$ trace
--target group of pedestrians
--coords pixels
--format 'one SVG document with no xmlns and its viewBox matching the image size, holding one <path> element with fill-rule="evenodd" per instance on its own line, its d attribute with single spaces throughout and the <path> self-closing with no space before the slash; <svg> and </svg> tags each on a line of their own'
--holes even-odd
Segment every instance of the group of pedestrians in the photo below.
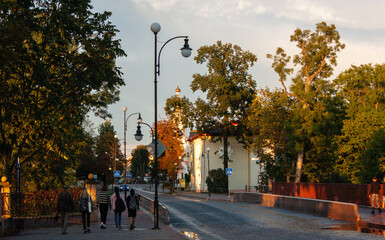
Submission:
<svg viewBox="0 0 385 240">
<path fill-rule="evenodd" d="M 107 191 L 106 186 L 103 186 L 97 197 L 97 205 L 100 212 L 100 229 L 106 229 L 106 225 L 108 209 L 112 210 L 114 212 L 115 222 L 115 229 L 121 229 L 121 224 L 122 214 L 126 209 L 127 205 L 128 216 L 131 230 L 135 229 L 135 219 L 137 214 L 137 210 L 139 210 L 139 200 L 134 189 L 130 189 L 130 193 L 124 201 L 123 197 L 120 194 L 118 186 L 114 188 L 114 192 L 111 197 Z M 57 204 L 57 210 L 61 217 L 62 229 L 62 234 L 67 234 L 67 229 L 69 218 L 69 213 L 74 210 L 74 204 L 72 196 L 68 191 L 67 186 L 63 186 L 63 191 L 59 194 Z M 85 234 L 91 233 L 90 224 L 90 216 L 94 209 L 94 205 L 91 197 L 88 193 L 87 189 L 83 188 L 79 197 L 79 210 L 82 216 L 83 230 Z"/>
</svg>

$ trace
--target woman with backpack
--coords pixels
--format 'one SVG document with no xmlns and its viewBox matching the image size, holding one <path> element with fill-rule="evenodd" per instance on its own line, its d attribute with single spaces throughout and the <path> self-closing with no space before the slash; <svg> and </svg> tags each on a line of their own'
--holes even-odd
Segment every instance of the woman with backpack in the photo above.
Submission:
<svg viewBox="0 0 385 240">
<path fill-rule="evenodd" d="M 90 233 L 90 214 L 93 210 L 93 203 L 91 198 L 89 194 L 88 193 L 86 188 L 83 188 L 83 189 L 79 197 L 79 209 L 82 215 L 83 225 L 84 233 Z"/>
<path fill-rule="evenodd" d="M 114 212 L 115 219 L 115 223 L 116 229 L 121 229 L 121 213 L 125 211 L 125 205 L 124 201 L 120 195 L 118 187 L 114 187 L 114 193 L 111 197 L 111 201 L 112 209 Z"/>
<path fill-rule="evenodd" d="M 135 220 L 137 213 L 137 208 L 139 211 L 139 201 L 134 189 L 132 188 L 131 187 L 129 197 L 128 195 L 126 201 L 128 212 L 128 216 L 130 224 L 130 230 L 133 230 L 135 227 Z"/>
</svg>

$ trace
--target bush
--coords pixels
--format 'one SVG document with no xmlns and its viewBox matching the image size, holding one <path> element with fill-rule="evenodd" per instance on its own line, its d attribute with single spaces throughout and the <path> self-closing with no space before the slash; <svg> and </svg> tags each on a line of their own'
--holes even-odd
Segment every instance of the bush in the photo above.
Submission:
<svg viewBox="0 0 385 240">
<path fill-rule="evenodd" d="M 223 169 L 217 168 L 219 169 L 214 169 L 209 171 L 209 175 L 206 179 L 206 183 L 208 187 L 209 192 L 214 193 L 223 193 L 227 190 L 226 186 L 227 180 L 226 182 L 226 177 L 225 173 Z"/>
</svg>

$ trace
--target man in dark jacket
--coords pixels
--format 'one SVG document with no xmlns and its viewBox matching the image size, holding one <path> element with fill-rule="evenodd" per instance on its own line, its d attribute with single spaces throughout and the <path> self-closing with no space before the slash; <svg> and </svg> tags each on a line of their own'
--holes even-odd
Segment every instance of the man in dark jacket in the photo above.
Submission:
<svg viewBox="0 0 385 240">
<path fill-rule="evenodd" d="M 57 202 L 57 210 L 59 214 L 60 212 L 62 227 L 62 234 L 67 234 L 67 228 L 69 220 L 69 214 L 74 208 L 74 204 L 72 196 L 67 190 L 67 186 L 65 184 L 63 187 L 64 190 L 59 194 Z"/>
<path fill-rule="evenodd" d="M 381 210 L 379 204 L 379 197 L 380 183 L 378 182 L 376 177 L 373 177 L 373 182 L 370 184 L 369 189 L 369 197 L 371 198 L 372 212 L 370 213 L 374 214 L 375 208 L 378 207 L 380 214 L 381 212 Z"/>
</svg>

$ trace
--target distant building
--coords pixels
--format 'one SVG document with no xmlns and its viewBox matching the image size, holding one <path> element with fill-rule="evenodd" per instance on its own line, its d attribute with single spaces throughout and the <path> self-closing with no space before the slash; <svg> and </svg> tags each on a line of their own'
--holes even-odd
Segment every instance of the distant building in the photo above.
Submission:
<svg viewBox="0 0 385 240">
<path fill-rule="evenodd" d="M 208 171 L 214 169 L 223 168 L 223 161 L 221 157 L 223 150 L 223 142 L 219 141 L 215 142 L 212 141 L 212 136 L 206 135 L 199 135 L 191 131 L 189 140 L 190 150 L 188 154 L 190 158 L 191 178 L 191 189 L 198 192 L 207 191 L 207 186 L 205 180 L 208 175 Z M 251 152 L 243 148 L 243 145 L 238 143 L 235 137 L 228 137 L 229 146 L 228 150 L 230 162 L 228 164 L 229 168 L 232 168 L 232 175 L 229 176 L 229 190 L 244 190 L 246 186 L 258 186 L 258 177 L 260 173 L 261 166 L 258 164 L 257 157 Z M 210 151 L 206 151 L 208 147 Z"/>
</svg>

